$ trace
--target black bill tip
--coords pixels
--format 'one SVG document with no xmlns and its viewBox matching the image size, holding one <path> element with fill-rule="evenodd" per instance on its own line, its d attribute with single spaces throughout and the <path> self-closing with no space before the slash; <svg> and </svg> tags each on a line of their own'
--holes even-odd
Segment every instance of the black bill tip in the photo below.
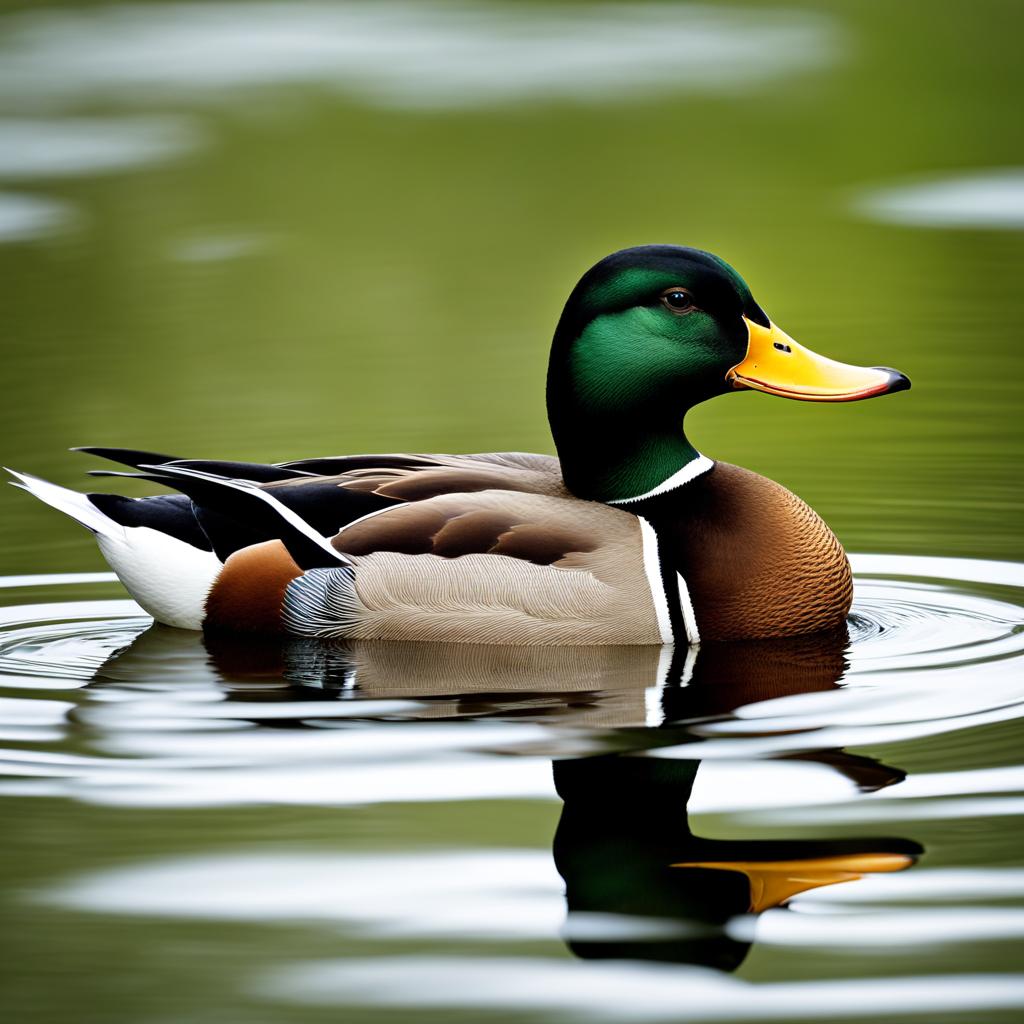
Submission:
<svg viewBox="0 0 1024 1024">
<path fill-rule="evenodd" d="M 910 379 L 903 373 L 897 370 L 887 367 L 875 367 L 873 368 L 888 374 L 888 383 L 884 393 L 892 393 L 902 391 L 910 390 L 912 385 Z"/>
</svg>

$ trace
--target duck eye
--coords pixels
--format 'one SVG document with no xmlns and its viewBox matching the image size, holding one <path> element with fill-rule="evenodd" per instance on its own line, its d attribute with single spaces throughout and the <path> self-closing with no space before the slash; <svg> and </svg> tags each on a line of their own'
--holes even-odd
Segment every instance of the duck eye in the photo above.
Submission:
<svg viewBox="0 0 1024 1024">
<path fill-rule="evenodd" d="M 689 312 L 695 308 L 692 298 L 687 292 L 679 288 L 672 288 L 663 293 L 661 299 L 663 305 L 674 313 L 680 314 Z"/>
</svg>

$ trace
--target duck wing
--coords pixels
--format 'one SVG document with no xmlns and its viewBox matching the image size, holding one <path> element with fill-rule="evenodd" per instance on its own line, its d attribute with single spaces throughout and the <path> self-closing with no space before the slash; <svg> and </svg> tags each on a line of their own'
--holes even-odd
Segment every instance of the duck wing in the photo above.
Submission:
<svg viewBox="0 0 1024 1024">
<path fill-rule="evenodd" d="M 336 475 L 290 479 L 263 484 L 222 478 L 181 464 L 144 467 L 190 495 L 200 509 L 259 530 L 266 539 L 231 553 L 206 600 L 207 627 L 236 630 L 275 628 L 301 636 L 515 644 L 657 644 L 663 640 L 644 563 L 644 540 L 638 519 L 628 512 L 571 497 L 563 488 L 554 458 L 502 454 L 487 456 L 388 457 L 386 464 L 332 462 Z M 368 511 L 358 502 L 378 502 Z"/>
<path fill-rule="evenodd" d="M 552 456 L 518 452 L 457 455 L 434 454 L 428 455 L 399 454 L 343 456 L 286 463 L 277 468 L 310 473 L 329 477 L 348 490 L 372 493 L 405 501 L 416 501 L 448 493 L 503 489 L 568 497 L 569 493 L 564 484 L 558 459 Z"/>
<path fill-rule="evenodd" d="M 286 631 L 300 635 L 496 644 L 656 644 L 662 641 L 650 585 L 644 570 L 643 538 L 637 517 L 618 509 L 569 497 L 509 490 L 446 493 L 396 506 L 348 525 L 331 539 L 331 547 L 350 564 L 345 568 L 312 568 L 290 582 L 282 604 L 282 622 Z"/>
<path fill-rule="evenodd" d="M 568 497 L 560 472 L 558 460 L 548 456 L 531 456 L 520 452 L 465 456 L 427 455 L 357 456 L 307 462 L 331 473 L 304 471 L 300 474 L 268 481 L 253 481 L 270 497 L 296 514 L 326 539 L 357 521 L 396 506 L 417 503 L 443 495 L 503 490 Z M 245 547 L 268 540 L 281 539 L 305 569 L 320 563 L 300 555 L 289 543 L 290 530 L 282 535 L 280 518 L 268 514 L 268 509 L 248 503 L 238 489 L 218 487 L 214 477 L 223 476 L 207 463 L 180 461 L 144 468 L 192 497 L 196 516 L 222 560 Z M 294 473 L 295 466 L 273 468 Z"/>
<path fill-rule="evenodd" d="M 447 493 L 498 488 L 566 494 L 557 458 L 523 453 L 505 453 L 461 456 L 397 454 L 343 456 L 278 465 L 222 460 L 185 459 L 136 449 L 88 447 L 75 449 L 133 467 L 134 473 L 109 470 L 92 471 L 90 475 L 142 479 L 176 488 L 181 495 L 134 499 L 108 494 L 90 494 L 90 499 L 123 525 L 146 526 L 174 534 L 200 548 L 212 549 L 221 562 L 249 546 L 276 539 L 307 547 L 291 530 L 282 538 L 282 518 L 246 498 L 244 490 L 224 486 L 227 479 L 270 488 L 272 496 L 326 538 L 355 520 L 394 505 Z M 310 560 L 308 548 L 300 561 L 307 567 Z"/>
</svg>

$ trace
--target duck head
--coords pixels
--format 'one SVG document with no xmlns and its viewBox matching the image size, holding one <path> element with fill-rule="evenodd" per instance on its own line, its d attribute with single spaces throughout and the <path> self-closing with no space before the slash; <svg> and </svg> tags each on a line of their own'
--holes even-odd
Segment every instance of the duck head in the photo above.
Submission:
<svg viewBox="0 0 1024 1024">
<path fill-rule="evenodd" d="M 605 258 L 586 273 L 570 295 L 556 330 L 549 364 L 547 398 L 549 418 L 567 486 L 580 497 L 607 502 L 628 502 L 664 489 L 673 479 L 685 480 L 687 467 L 698 470 L 702 458 L 685 438 L 682 419 L 692 406 L 721 394 L 748 389 L 802 401 L 839 402 L 859 400 L 910 388 L 910 380 L 900 372 L 882 367 L 860 367 L 837 362 L 804 348 L 771 322 L 737 272 L 715 255 L 688 247 L 653 245 L 622 250 Z"/>
</svg>

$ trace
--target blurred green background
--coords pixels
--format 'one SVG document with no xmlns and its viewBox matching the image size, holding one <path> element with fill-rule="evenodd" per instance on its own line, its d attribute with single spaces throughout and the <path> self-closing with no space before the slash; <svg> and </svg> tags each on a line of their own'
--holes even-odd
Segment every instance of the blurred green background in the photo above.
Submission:
<svg viewBox="0 0 1024 1024">
<path fill-rule="evenodd" d="M 50 229 L 0 246 L 3 366 L 7 385 L 0 423 L 3 462 L 78 487 L 91 461 L 65 452 L 71 444 L 135 445 L 181 455 L 270 460 L 363 451 L 551 450 L 542 397 L 548 343 L 563 300 L 583 269 L 616 247 L 662 240 L 709 248 L 736 265 L 773 319 L 804 344 L 843 360 L 899 367 L 914 380 L 910 395 L 828 409 L 749 394 L 711 403 L 693 414 L 690 436 L 707 454 L 761 471 L 797 491 L 827 518 L 850 550 L 1019 557 L 1022 240 L 1011 213 L 957 226 L 893 223 L 867 214 L 873 191 L 1021 163 L 1019 38 L 1024 12 L 1015 1 L 786 3 L 783 11 L 749 0 L 742 4 L 543 5 L 81 5 L 50 11 L 12 3 L 4 13 L 0 193 L 59 203 Z M 2 496 L 2 570 L 16 572 L 100 567 L 88 535 L 11 490 Z M 61 121 L 107 118 L 108 157 L 89 168 L 60 137 Z M 379 52 L 361 61 L 316 48 L 356 24 Z M 406 52 L 404 38 L 427 38 L 433 59 Z M 24 157 L 25 123 L 43 157 Z M 495 48 L 490 57 L 463 51 L 477 39 Z M 626 47 L 617 63 L 590 51 Z"/>
<path fill-rule="evenodd" d="M 688 434 L 706 454 L 763 472 L 799 493 L 829 521 L 849 550 L 1020 559 L 1024 144 L 1020 130 L 1024 9 L 1018 0 L 789 0 L 678 4 L 361 2 L 135 3 L 0 3 L 0 345 L 5 399 L 0 406 L 0 459 L 13 467 L 81 488 L 94 461 L 66 452 L 68 445 L 127 445 L 187 456 L 272 460 L 365 451 L 550 450 L 543 393 L 548 344 L 563 301 L 583 270 L 615 248 L 654 241 L 707 247 L 733 263 L 775 322 L 804 344 L 841 360 L 898 367 L 914 380 L 911 393 L 833 408 L 738 394 L 695 410 Z M 559 808 L 554 800 L 462 801 L 349 808 L 265 806 L 166 808 L 139 809 L 51 799 L 18 777 L 6 791 L 7 829 L 0 857 L 8 938 L 6 1004 L 19 1020 L 239 1022 L 342 1019 L 338 1008 L 280 1010 L 234 992 L 235 979 L 304 957 L 374 955 L 380 939 L 299 928 L 110 917 L 35 905 L 35 895 L 74 873 L 214 850 L 423 850 L 434 846 L 548 848 Z M 746 980 L 1015 969 L 1019 951 L 991 941 L 936 947 L 754 952 L 744 968 Z M 104 568 L 89 534 L 20 493 L 0 489 L 0 573 L 36 573 Z M 30 765 L 80 753 L 106 764 L 136 756 L 79 712 L 162 691 L 149 679 L 66 692 L 44 678 L 36 697 L 58 696 L 55 737 L 11 741 Z M 1019 865 L 1017 819 L 960 817 L 952 803 L 943 819 L 906 826 L 938 866 Z M 910 771 L 1017 763 L 1020 729 L 1002 726 L 885 749 L 879 754 Z M 550 939 L 490 945 L 490 951 L 568 958 L 553 930 Z M 479 1014 L 416 1009 L 417 1020 L 479 1020 Z M 167 735 L 188 754 L 195 736 L 172 716 Z M 409 1012 L 379 1010 L 344 1020 L 407 1021 Z M 386 949 L 405 953 L 432 945 L 399 936 Z M 169 700 L 191 700 L 186 678 L 168 685 Z M 458 955 L 480 952 L 469 940 L 440 947 Z M 12 599 L 50 600 L 50 591 L 26 590 Z"/>
</svg>

